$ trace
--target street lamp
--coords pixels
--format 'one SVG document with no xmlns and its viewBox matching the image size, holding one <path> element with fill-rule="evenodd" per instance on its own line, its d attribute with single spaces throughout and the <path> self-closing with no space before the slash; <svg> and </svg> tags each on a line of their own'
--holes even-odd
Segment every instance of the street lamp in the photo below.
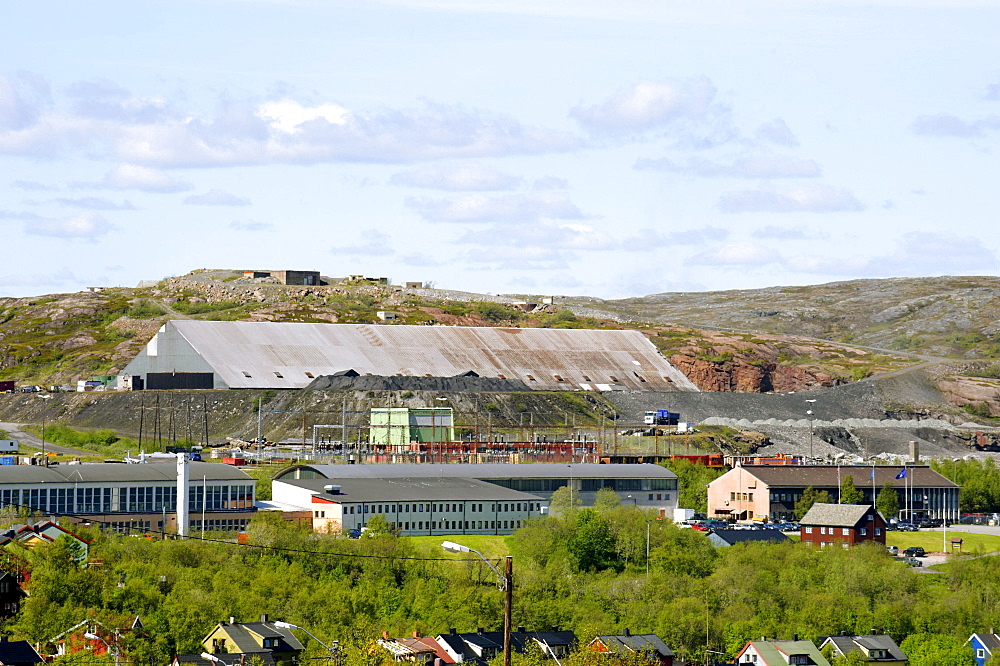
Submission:
<svg viewBox="0 0 1000 666">
<path fill-rule="evenodd" d="M 84 637 L 90 640 L 97 640 L 104 644 L 109 653 L 111 654 L 117 665 L 119 662 L 119 654 L 117 648 L 112 646 L 105 640 L 93 632 L 85 632 Z"/>
<path fill-rule="evenodd" d="M 810 442 L 809 453 L 810 459 L 814 458 L 813 457 L 813 411 L 809 408 L 806 412 L 806 414 L 809 418 L 810 432 L 810 437 L 809 444 Z M 808 399 L 804 402 L 811 403 L 815 403 L 817 399 Z"/>
<path fill-rule="evenodd" d="M 328 651 L 328 658 L 335 664 L 339 664 L 339 641 L 334 641 L 331 647 L 319 639 L 312 633 L 303 627 L 283 621 L 273 621 L 275 627 L 286 629 L 295 629 L 303 631 L 307 634 Z"/>
<path fill-rule="evenodd" d="M 441 547 L 447 551 L 459 553 L 475 553 L 498 576 L 498 586 L 500 590 L 505 592 L 503 638 L 503 644 L 504 666 L 511 666 L 511 636 L 512 614 L 512 593 L 513 587 L 512 556 L 505 556 L 505 570 L 503 574 L 478 551 L 469 547 L 449 541 L 444 541 Z"/>
</svg>

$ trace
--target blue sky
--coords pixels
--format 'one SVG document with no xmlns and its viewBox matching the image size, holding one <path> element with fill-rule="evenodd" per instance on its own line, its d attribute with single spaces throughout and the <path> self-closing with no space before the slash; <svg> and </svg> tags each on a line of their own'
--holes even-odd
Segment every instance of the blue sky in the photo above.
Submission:
<svg viewBox="0 0 1000 666">
<path fill-rule="evenodd" d="M 0 42 L 0 231 L 0 295 L 29 295 L 135 283 L 200 268 L 315 269 L 333 277 L 359 273 L 491 293 L 582 294 L 611 298 L 669 291 L 736 289 L 875 277 L 996 274 L 1000 240 L 997 148 L 1000 135 L 1000 4 L 993 2 L 783 2 L 388 0 L 381 2 L 242 1 L 20 3 L 5 9 L 5 37 Z"/>
</svg>

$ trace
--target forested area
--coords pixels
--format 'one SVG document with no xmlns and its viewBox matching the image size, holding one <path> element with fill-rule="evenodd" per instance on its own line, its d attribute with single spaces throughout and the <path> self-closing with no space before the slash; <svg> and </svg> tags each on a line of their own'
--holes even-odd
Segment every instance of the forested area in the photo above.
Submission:
<svg viewBox="0 0 1000 666">
<path fill-rule="evenodd" d="M 1000 512 L 1000 471 L 994 458 L 976 459 L 937 460 L 931 461 L 931 468 L 961 487 L 960 500 L 960 508 L 963 513 L 987 513 Z"/>
<path fill-rule="evenodd" d="M 531 628 L 562 627 L 574 630 L 584 644 L 597 634 L 655 632 L 682 657 L 703 659 L 706 647 L 733 656 L 749 638 L 789 638 L 793 632 L 810 639 L 842 632 L 867 633 L 872 629 L 890 634 L 932 657 L 914 659 L 913 666 L 969 662 L 945 660 L 940 650 L 955 650 L 973 632 L 1000 625 L 1000 558 L 990 557 L 954 562 L 944 575 L 919 574 L 886 556 L 883 547 L 815 550 L 800 544 L 746 544 L 717 550 L 697 531 L 675 527 L 632 505 L 622 505 L 609 490 L 594 509 L 571 507 L 565 492 L 552 499 L 561 513 L 535 520 L 506 540 L 515 562 L 514 624 Z M 446 553 L 378 528 L 359 540 L 309 534 L 271 515 L 260 514 L 248 528 L 248 545 L 208 540 L 151 540 L 86 532 L 92 543 L 89 568 L 76 565 L 69 546 L 61 542 L 39 547 L 27 598 L 19 617 L 7 623 L 5 633 L 41 644 L 88 616 L 110 627 L 126 626 L 133 616 L 140 615 L 148 638 L 127 634 L 122 647 L 136 664 L 165 664 L 173 653 L 201 652 L 199 642 L 221 620 L 252 621 L 262 613 L 306 627 L 324 641 L 339 640 L 345 651 L 344 664 L 381 664 L 382 653 L 371 646 L 384 630 L 395 636 L 501 627 L 503 602 L 492 572 L 479 560 L 449 559 Z M 326 654 L 313 645 L 311 657 Z"/>
</svg>

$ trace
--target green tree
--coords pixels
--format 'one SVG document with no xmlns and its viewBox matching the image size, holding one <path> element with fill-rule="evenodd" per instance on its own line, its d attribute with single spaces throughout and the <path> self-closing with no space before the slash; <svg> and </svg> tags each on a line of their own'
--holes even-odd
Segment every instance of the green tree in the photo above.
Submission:
<svg viewBox="0 0 1000 666">
<path fill-rule="evenodd" d="M 799 500 L 795 502 L 794 509 L 795 515 L 797 519 L 801 519 L 815 503 L 830 503 L 829 493 L 826 491 L 818 491 L 813 487 L 809 485 L 803 492 Z"/>
<path fill-rule="evenodd" d="M 707 484 L 719 477 L 728 470 L 710 468 L 692 463 L 686 460 L 681 459 L 666 462 L 661 464 L 678 475 L 678 507 L 693 509 L 697 512 L 707 513 Z"/>
<path fill-rule="evenodd" d="M 609 521 L 604 515 L 592 509 L 583 509 L 577 512 L 573 535 L 566 546 L 573 563 L 579 571 L 602 571 L 606 569 L 621 569 L 621 563 L 616 556 L 614 535 Z"/>
<path fill-rule="evenodd" d="M 549 507 L 551 514 L 555 515 L 564 516 L 570 515 L 582 505 L 582 500 L 579 492 L 574 492 L 569 486 L 563 486 L 554 491 L 549 502 Z"/>
<path fill-rule="evenodd" d="M 613 489 L 605 487 L 599 490 L 596 494 L 595 503 L 595 509 L 602 511 L 607 511 L 621 505 L 623 499 Z"/>
<path fill-rule="evenodd" d="M 840 488 L 840 504 L 860 504 L 864 502 L 864 496 L 862 491 L 856 488 L 852 475 L 848 474 L 842 480 Z"/>
<path fill-rule="evenodd" d="M 896 516 L 899 510 L 899 497 L 897 492 L 891 482 L 886 482 L 880 490 L 876 499 L 876 508 L 887 520 L 892 517 Z"/>
<path fill-rule="evenodd" d="M 909 658 L 910 666 L 975 666 L 973 649 L 961 640 L 949 635 L 925 633 L 912 634 L 905 639 L 900 646 L 902 650 Z"/>
</svg>

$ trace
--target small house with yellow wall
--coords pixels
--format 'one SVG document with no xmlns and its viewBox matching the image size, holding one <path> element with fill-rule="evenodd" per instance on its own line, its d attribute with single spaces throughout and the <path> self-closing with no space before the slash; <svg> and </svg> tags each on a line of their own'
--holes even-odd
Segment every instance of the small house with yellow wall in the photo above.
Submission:
<svg viewBox="0 0 1000 666">
<path fill-rule="evenodd" d="M 267 615 L 262 615 L 259 622 L 237 623 L 233 617 L 227 622 L 220 622 L 201 643 L 206 652 L 218 656 L 225 664 L 240 663 L 247 664 L 258 663 L 262 666 L 293 666 L 304 647 L 289 629 L 276 626 L 274 622 L 269 620 Z"/>
</svg>

